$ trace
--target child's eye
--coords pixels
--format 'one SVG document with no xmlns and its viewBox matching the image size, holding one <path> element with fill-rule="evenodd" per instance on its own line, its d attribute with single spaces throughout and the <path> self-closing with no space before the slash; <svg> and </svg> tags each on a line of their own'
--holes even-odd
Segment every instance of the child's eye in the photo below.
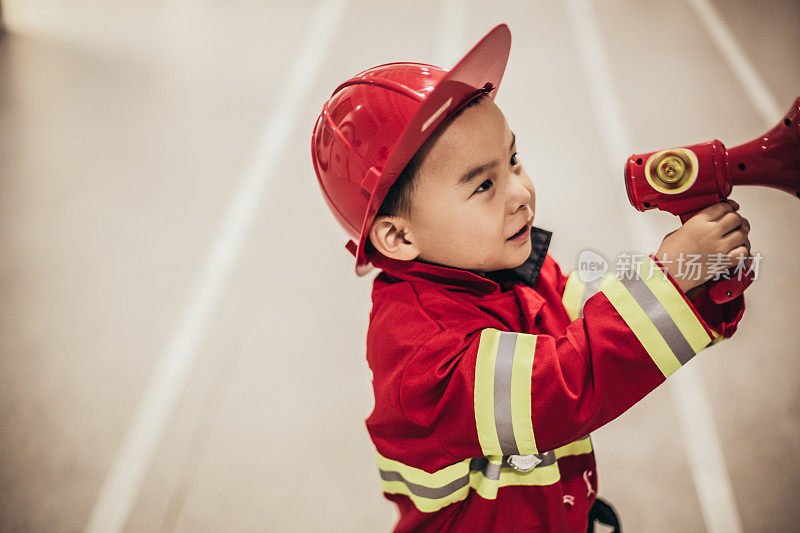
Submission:
<svg viewBox="0 0 800 533">
<path fill-rule="evenodd" d="M 510 162 L 512 166 L 515 166 L 519 164 L 518 157 L 517 159 L 518 153 L 515 152 L 511 157 L 511 158 Z"/>
<path fill-rule="evenodd" d="M 483 192 L 489 189 L 492 185 L 492 181 L 487 179 L 475 190 L 476 193 L 481 192 Z M 483 188 L 486 184 L 486 188 L 484 190 Z"/>
</svg>

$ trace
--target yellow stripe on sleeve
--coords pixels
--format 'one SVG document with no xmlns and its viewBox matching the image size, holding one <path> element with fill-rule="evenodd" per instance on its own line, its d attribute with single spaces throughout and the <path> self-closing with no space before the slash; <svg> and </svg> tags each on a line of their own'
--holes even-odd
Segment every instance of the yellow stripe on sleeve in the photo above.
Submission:
<svg viewBox="0 0 800 533">
<path fill-rule="evenodd" d="M 570 321 L 574 321 L 578 315 L 583 292 L 585 289 L 585 283 L 580 279 L 577 269 L 573 269 L 570 273 L 567 281 L 562 299 L 562 302 L 568 314 Z"/>
<path fill-rule="evenodd" d="M 648 316 L 639 305 L 620 280 L 616 279 L 605 283 L 602 291 L 635 335 L 665 377 L 670 375 L 680 368 L 681 364 Z"/>
<path fill-rule="evenodd" d="M 685 338 L 696 353 L 706 347 L 711 340 L 704 327 L 678 290 L 669 280 L 662 270 L 653 262 L 652 258 L 647 257 L 643 262 L 637 265 L 637 273 L 664 307 Z"/>
<path fill-rule="evenodd" d="M 511 385 L 511 409 L 514 435 L 520 455 L 538 454 L 533 430 L 531 406 L 532 402 L 531 383 L 536 341 L 537 336 L 528 334 L 519 334 L 516 342 Z"/>
<path fill-rule="evenodd" d="M 485 456 L 502 454 L 495 424 L 494 405 L 494 386 L 495 364 L 500 338 L 500 331 L 493 328 L 487 328 L 481 331 L 475 371 L 474 398 L 474 407 L 477 432 L 482 451 Z"/>
</svg>

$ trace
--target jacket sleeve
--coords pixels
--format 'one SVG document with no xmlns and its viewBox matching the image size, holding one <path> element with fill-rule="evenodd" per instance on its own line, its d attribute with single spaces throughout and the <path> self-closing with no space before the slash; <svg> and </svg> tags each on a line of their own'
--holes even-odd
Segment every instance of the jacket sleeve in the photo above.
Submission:
<svg viewBox="0 0 800 533">
<path fill-rule="evenodd" d="M 666 277 L 675 288 L 683 297 L 700 319 L 707 331 L 712 335 L 714 344 L 731 337 L 736 330 L 745 308 L 744 294 L 724 304 L 717 304 L 711 300 L 706 289 L 708 282 L 702 286 L 702 290 L 694 292 L 690 297 L 680 289 L 677 283 L 657 257 L 653 253 L 650 258 L 664 273 Z M 571 271 L 569 276 L 565 276 L 556 268 L 558 278 L 556 282 L 566 310 L 571 320 L 583 316 L 582 308 L 588 298 L 595 294 L 599 289 L 601 281 L 585 283 L 580 280 L 576 270 Z"/>
<path fill-rule="evenodd" d="M 476 322 L 465 322 L 458 328 L 445 328 L 420 347 L 403 370 L 398 393 L 401 411 L 414 423 L 435 433 L 443 447 L 455 458 L 544 453 L 581 438 L 622 414 L 713 341 L 715 336 L 697 310 L 651 255 L 620 278 L 609 273 L 598 283 L 598 291 L 583 302 L 579 317 L 574 318 L 560 335 L 508 332 Z M 559 275 L 555 284 L 569 291 L 570 282 Z"/>
</svg>

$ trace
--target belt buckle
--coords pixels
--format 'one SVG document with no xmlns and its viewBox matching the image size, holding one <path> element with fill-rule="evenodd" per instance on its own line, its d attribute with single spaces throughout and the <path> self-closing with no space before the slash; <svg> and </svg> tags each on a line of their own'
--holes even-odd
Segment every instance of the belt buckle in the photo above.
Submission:
<svg viewBox="0 0 800 533">
<path fill-rule="evenodd" d="M 507 462 L 511 467 L 520 472 L 528 472 L 534 469 L 543 459 L 540 455 L 534 454 L 530 454 L 528 455 L 513 455 L 509 456 Z"/>
</svg>

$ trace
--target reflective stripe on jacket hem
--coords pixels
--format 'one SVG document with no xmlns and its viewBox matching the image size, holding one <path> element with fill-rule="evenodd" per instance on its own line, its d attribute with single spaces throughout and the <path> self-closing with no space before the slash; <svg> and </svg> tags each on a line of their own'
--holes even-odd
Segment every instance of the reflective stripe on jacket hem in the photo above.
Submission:
<svg viewBox="0 0 800 533">
<path fill-rule="evenodd" d="M 530 472 L 520 472 L 508 465 L 508 456 L 497 455 L 466 459 L 431 473 L 404 464 L 377 454 L 379 471 L 383 492 L 391 494 L 402 494 L 408 497 L 421 512 L 435 512 L 452 503 L 465 500 L 471 488 L 484 499 L 495 499 L 499 488 L 507 486 L 544 486 L 553 484 L 561 480 L 557 460 L 563 457 L 591 453 L 592 449 L 591 438 L 589 436 L 540 455 L 541 462 Z"/>
</svg>

